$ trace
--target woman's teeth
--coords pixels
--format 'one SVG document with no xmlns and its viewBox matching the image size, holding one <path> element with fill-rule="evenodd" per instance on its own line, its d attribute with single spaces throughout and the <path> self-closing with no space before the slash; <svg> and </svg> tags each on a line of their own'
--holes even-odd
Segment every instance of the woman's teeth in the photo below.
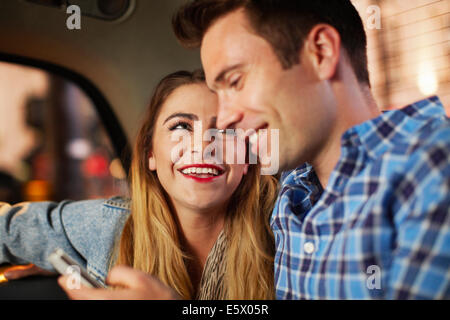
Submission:
<svg viewBox="0 0 450 320">
<path fill-rule="evenodd" d="M 202 174 L 218 176 L 219 174 L 219 170 L 211 168 L 198 168 L 192 167 L 182 170 L 181 172 L 186 175 L 194 175 L 192 174 L 198 175 L 202 175 Z"/>
</svg>

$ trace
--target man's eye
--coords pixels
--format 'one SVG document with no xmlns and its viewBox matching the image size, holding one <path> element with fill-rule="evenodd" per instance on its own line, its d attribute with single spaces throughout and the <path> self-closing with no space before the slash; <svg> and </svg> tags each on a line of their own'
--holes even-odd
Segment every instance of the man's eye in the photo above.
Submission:
<svg viewBox="0 0 450 320">
<path fill-rule="evenodd" d="M 236 88 L 238 86 L 240 79 L 240 77 L 231 81 L 230 82 L 230 88 Z"/>
<path fill-rule="evenodd" d="M 236 136 L 236 131 L 233 129 L 228 129 L 224 130 L 217 130 L 219 134 L 221 134 L 225 136 L 229 136 L 232 137 Z"/>
</svg>

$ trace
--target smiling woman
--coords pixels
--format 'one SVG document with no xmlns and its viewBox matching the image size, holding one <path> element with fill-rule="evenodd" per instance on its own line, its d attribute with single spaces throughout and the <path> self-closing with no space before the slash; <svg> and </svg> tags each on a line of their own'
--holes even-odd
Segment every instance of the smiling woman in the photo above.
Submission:
<svg viewBox="0 0 450 320">
<path fill-rule="evenodd" d="M 273 238 L 268 225 L 269 216 L 276 192 L 276 179 L 259 175 L 258 167 L 241 164 L 216 163 L 214 158 L 204 158 L 194 143 L 183 146 L 177 161 L 173 162 L 171 154 L 178 142 L 173 140 L 173 134 L 192 137 L 199 133 L 194 131 L 194 121 L 201 122 L 204 129 L 214 129 L 217 112 L 217 97 L 206 87 L 203 72 L 197 71 L 193 73 L 181 72 L 170 75 L 162 80 L 156 90 L 136 142 L 132 167 L 132 216 L 126 223 L 120 244 L 118 263 L 128 265 L 155 275 L 184 298 L 218 299 L 222 298 L 241 299 L 258 299 L 273 298 L 272 260 L 273 256 Z M 195 158 L 191 154 L 200 154 L 200 160 L 188 163 L 182 160 Z"/>
</svg>

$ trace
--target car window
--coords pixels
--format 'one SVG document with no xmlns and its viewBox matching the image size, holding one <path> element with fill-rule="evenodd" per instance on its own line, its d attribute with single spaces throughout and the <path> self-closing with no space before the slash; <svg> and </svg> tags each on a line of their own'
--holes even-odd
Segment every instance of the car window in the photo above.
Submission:
<svg viewBox="0 0 450 320">
<path fill-rule="evenodd" d="M 114 195 L 127 195 L 128 191 L 125 171 L 92 101 L 76 84 L 62 77 L 37 68 L 0 62 L 0 201 L 15 203 L 23 201 L 32 201 L 73 199 L 74 200 L 110 197 Z"/>
</svg>

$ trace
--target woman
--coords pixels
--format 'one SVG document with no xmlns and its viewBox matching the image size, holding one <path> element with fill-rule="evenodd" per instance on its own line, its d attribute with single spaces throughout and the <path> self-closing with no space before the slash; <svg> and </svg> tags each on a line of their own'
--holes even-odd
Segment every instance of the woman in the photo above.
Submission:
<svg viewBox="0 0 450 320">
<path fill-rule="evenodd" d="M 153 275 L 184 299 L 270 299 L 274 297 L 273 278 L 273 238 L 268 223 L 269 217 L 276 194 L 276 181 L 273 177 L 259 175 L 259 166 L 249 166 L 245 164 L 217 164 L 213 155 L 205 159 L 194 143 L 186 144 L 179 148 L 179 141 L 174 141 L 173 136 L 194 138 L 194 122 L 201 123 L 203 129 L 214 129 L 217 106 L 216 96 L 207 89 L 202 71 L 194 72 L 178 72 L 165 77 L 156 88 L 135 145 L 131 171 L 131 213 L 122 229 L 124 215 L 119 215 L 112 227 L 97 219 L 97 224 L 102 226 L 99 230 L 114 229 L 113 235 L 122 231 L 120 240 L 115 246 L 115 236 L 96 238 L 99 242 L 106 238 L 111 245 L 91 250 L 86 248 L 87 244 L 97 242 L 78 239 L 89 235 L 84 232 L 70 232 L 68 226 L 63 226 L 71 243 L 80 244 L 85 250 L 74 248 L 76 252 L 102 252 L 104 257 L 101 262 L 89 263 L 89 253 L 82 254 L 81 260 L 87 260 L 88 270 L 103 281 L 102 273 L 98 272 L 106 261 L 116 265 L 126 265 Z M 65 218 L 63 213 L 60 220 L 72 226 L 85 217 L 79 214 L 76 218 Z M 126 209 L 126 204 L 115 198 L 109 206 Z M 16 210 L 27 212 L 33 210 L 30 206 Z M 11 211 L 0 208 L 0 214 Z M 84 203 L 85 208 L 97 204 Z M 173 150 L 178 150 L 174 160 Z M 229 138 L 222 132 L 223 139 Z"/>
</svg>

